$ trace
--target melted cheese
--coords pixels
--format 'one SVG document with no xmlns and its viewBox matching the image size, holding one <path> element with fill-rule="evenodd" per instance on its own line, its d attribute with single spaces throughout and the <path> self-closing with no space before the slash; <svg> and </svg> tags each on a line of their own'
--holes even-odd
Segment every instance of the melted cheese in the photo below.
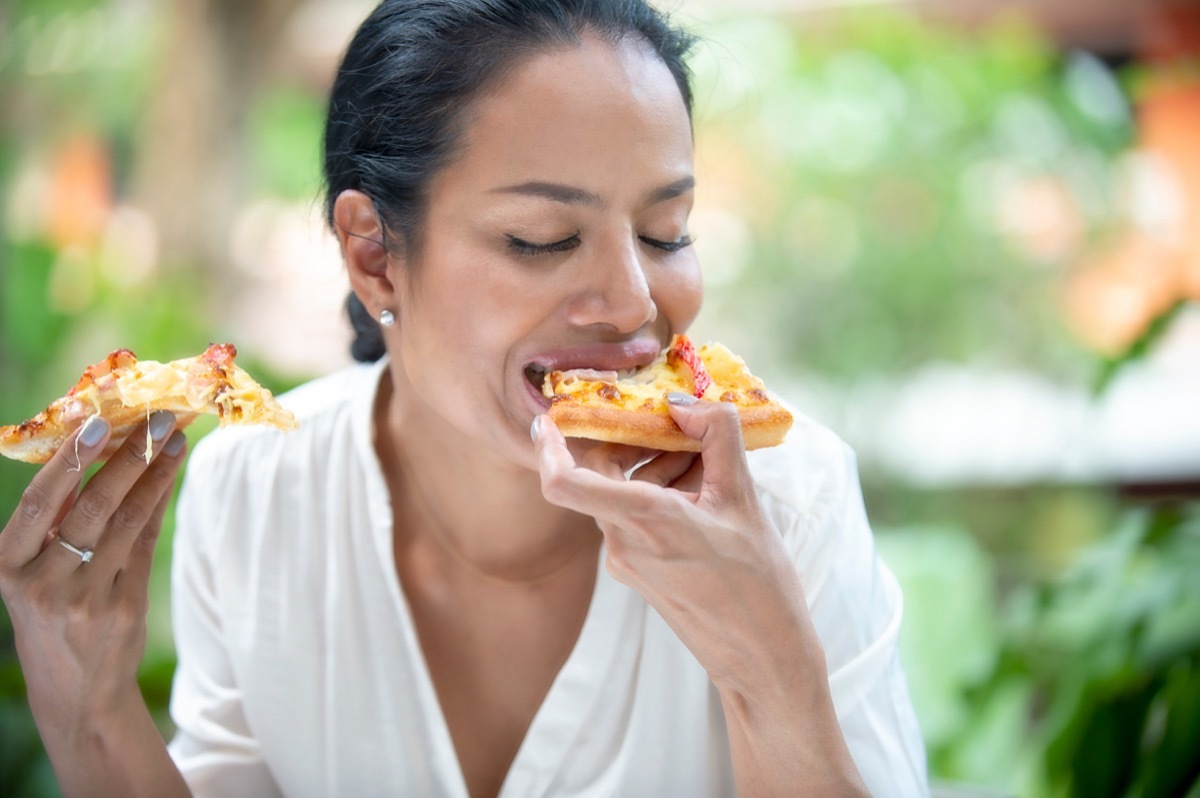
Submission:
<svg viewBox="0 0 1200 798">
<path fill-rule="evenodd" d="M 543 387 L 543 393 L 554 401 L 576 401 L 586 404 L 611 404 L 625 409 L 667 413 L 666 395 L 671 392 L 692 393 L 692 376 L 686 367 L 676 370 L 670 366 L 665 351 L 655 361 L 630 375 L 614 381 L 583 378 L 579 370 L 549 373 Z M 742 359 L 720 344 L 710 343 L 698 348 L 697 353 L 712 379 L 712 383 L 704 393 L 703 399 L 710 401 L 729 401 L 744 405 L 764 404 L 768 401 L 762 381 L 752 375 Z"/>
<path fill-rule="evenodd" d="M 223 368 L 224 375 L 217 373 L 211 365 L 194 357 L 165 363 L 140 361 L 130 367 L 111 373 L 76 391 L 64 409 L 68 414 L 100 413 L 103 402 L 117 399 L 126 407 L 145 406 L 148 412 L 152 404 L 171 398 L 181 405 L 176 411 L 187 409 L 197 413 L 215 411 L 222 423 L 258 420 L 266 420 L 283 427 L 295 427 L 295 420 L 275 402 L 271 393 L 260 386 L 242 369 L 232 364 Z"/>
<path fill-rule="evenodd" d="M 697 352 L 714 382 L 705 393 L 704 398 L 720 400 L 726 391 L 735 391 L 741 394 L 756 391 L 763 391 L 765 387 L 762 381 L 751 374 L 744 361 L 721 344 L 709 343 L 698 348 Z M 761 404 L 765 401 L 756 396 L 750 395 L 745 397 L 743 403 L 752 404 Z"/>
</svg>

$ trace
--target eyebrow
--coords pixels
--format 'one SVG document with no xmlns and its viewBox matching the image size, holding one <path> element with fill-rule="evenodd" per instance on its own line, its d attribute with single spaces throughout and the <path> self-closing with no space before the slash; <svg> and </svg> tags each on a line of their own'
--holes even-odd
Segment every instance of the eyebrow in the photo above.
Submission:
<svg viewBox="0 0 1200 798">
<path fill-rule="evenodd" d="M 544 181 L 531 181 L 529 182 L 494 189 L 493 193 L 515 194 L 525 196 L 538 197 L 565 204 L 579 204 L 599 206 L 604 203 L 598 195 L 576 187 Z M 695 188 L 695 178 L 689 175 L 670 184 L 653 190 L 647 194 L 645 202 L 650 205 L 669 200 L 679 196 Z"/>
<path fill-rule="evenodd" d="M 597 195 L 581 189 L 561 184 L 539 181 L 532 181 L 525 183 L 494 189 L 492 193 L 502 193 L 544 198 L 564 204 L 602 205 L 601 198 Z"/>
<path fill-rule="evenodd" d="M 652 191 L 647 195 L 646 204 L 654 204 L 672 199 L 690 191 L 695 188 L 695 178 L 691 174 L 672 183 Z"/>
</svg>

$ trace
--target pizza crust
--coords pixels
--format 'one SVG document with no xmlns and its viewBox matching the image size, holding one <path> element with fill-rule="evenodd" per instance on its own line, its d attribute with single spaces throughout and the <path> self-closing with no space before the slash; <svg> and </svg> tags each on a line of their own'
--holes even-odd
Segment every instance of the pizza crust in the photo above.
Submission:
<svg viewBox="0 0 1200 798">
<path fill-rule="evenodd" d="M 642 412 L 619 408 L 557 401 L 547 413 L 564 436 L 584 438 L 666 451 L 700 451 L 700 441 L 688 437 L 668 414 L 652 411 Z M 752 407 L 737 406 L 745 450 L 775 446 L 783 441 L 793 422 L 792 414 L 776 402 Z"/>
<path fill-rule="evenodd" d="M 29 463 L 42 464 L 48 461 L 76 429 L 87 423 L 86 418 L 79 422 L 71 424 L 19 425 L 0 427 L 0 454 L 8 458 Z M 125 407 L 117 403 L 107 403 L 95 414 L 109 423 L 112 430 L 109 441 L 99 459 L 105 460 L 115 453 L 139 424 L 147 419 L 148 413 L 143 409 Z M 190 409 L 175 412 L 177 430 L 182 430 L 192 423 L 199 414 Z M 159 407 L 151 403 L 149 413 L 171 407 Z M 169 403 L 176 408 L 178 403 Z"/>
</svg>

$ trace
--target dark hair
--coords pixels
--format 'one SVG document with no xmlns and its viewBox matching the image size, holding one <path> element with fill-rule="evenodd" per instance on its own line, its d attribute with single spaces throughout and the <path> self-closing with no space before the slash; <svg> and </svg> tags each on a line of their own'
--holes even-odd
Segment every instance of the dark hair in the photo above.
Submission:
<svg viewBox="0 0 1200 798">
<path fill-rule="evenodd" d="M 630 36 L 642 39 L 662 58 L 676 81 L 690 116 L 692 107 L 690 74 L 684 60 L 695 39 L 642 0 L 384 0 L 359 28 L 347 50 L 332 87 L 324 135 L 325 214 L 332 229 L 335 198 L 344 190 L 357 188 L 372 199 L 389 245 L 400 243 L 410 253 L 418 250 L 427 189 L 432 177 L 447 163 L 463 130 L 464 109 L 483 88 L 526 57 L 548 49 L 578 44 L 583 33 L 592 33 L 614 44 Z M 376 361 L 385 353 L 378 325 L 352 292 L 347 300 L 347 310 L 356 335 L 351 354 L 359 361 Z"/>
</svg>

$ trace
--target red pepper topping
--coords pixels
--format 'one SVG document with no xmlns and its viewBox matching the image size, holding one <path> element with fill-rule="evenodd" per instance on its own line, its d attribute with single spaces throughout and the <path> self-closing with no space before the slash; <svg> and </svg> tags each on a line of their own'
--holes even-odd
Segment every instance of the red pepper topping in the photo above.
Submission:
<svg viewBox="0 0 1200 798">
<path fill-rule="evenodd" d="M 701 399 L 712 382 L 711 377 L 708 373 L 693 344 L 687 336 L 680 334 L 675 336 L 668 352 L 668 362 L 673 368 L 677 368 L 680 361 L 687 365 L 693 378 L 693 395 Z"/>
</svg>

